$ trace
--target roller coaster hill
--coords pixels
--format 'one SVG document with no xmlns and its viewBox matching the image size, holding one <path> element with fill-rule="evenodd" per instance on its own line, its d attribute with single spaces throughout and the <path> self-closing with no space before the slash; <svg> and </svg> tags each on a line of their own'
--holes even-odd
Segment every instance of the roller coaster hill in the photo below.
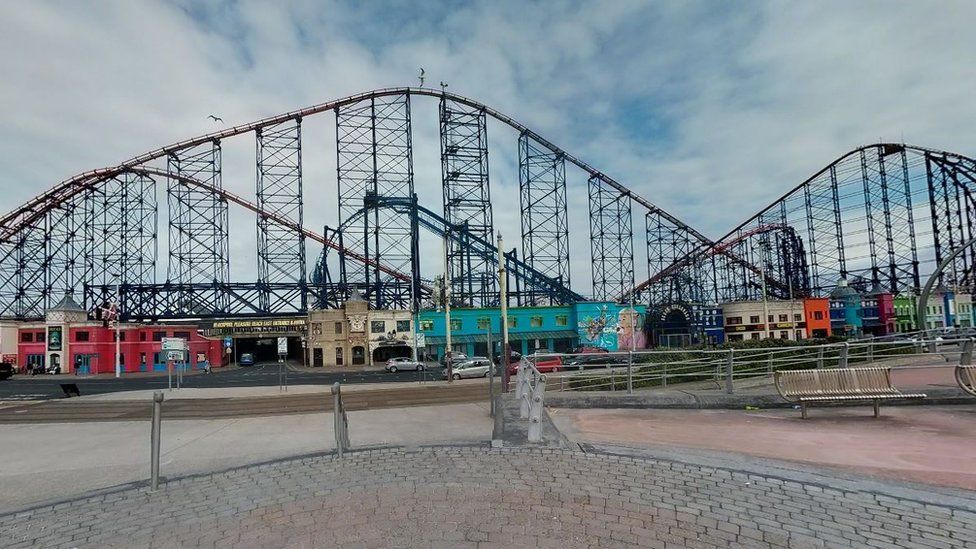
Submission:
<svg viewBox="0 0 976 549">
<path fill-rule="evenodd" d="M 858 291 L 883 291 L 897 295 L 914 295 L 938 263 L 973 237 L 975 162 L 963 155 L 903 144 L 881 143 L 854 148 L 787 192 L 715 241 L 605 173 L 506 115 L 472 99 L 440 90 L 401 87 L 375 90 L 224 129 L 147 152 L 115 166 L 92 170 L 65 180 L 0 218 L 0 318 L 36 319 L 70 293 L 92 317 L 109 301 L 118 300 L 121 319 L 142 322 L 189 318 L 204 319 L 302 315 L 312 308 L 336 308 L 357 292 L 375 309 L 422 309 L 437 302 L 433 280 L 424 277 L 419 250 L 422 232 L 446 241 L 446 260 L 425 261 L 425 272 L 448 273 L 454 307 L 489 307 L 499 304 L 498 259 L 488 163 L 488 124 L 503 127 L 517 150 L 521 245 L 505 252 L 509 304 L 520 306 L 560 305 L 589 300 L 641 303 L 656 311 L 673 306 L 828 295 L 841 279 Z M 303 196 L 303 127 L 312 117 L 334 117 L 338 224 L 319 231 L 306 226 Z M 437 102 L 442 203 L 420 204 L 414 189 L 413 102 Z M 572 240 L 589 243 L 590 287 L 572 285 L 570 253 L 583 254 L 585 245 L 571 249 L 567 208 L 567 174 L 585 181 L 589 217 L 587 237 Z M 230 277 L 228 209 L 234 207 L 253 213 L 257 231 L 256 280 L 234 281 Z M 254 140 L 255 194 L 248 198 L 224 188 L 222 146 L 244 140 Z M 960 293 L 972 292 L 974 257 L 967 249 L 943 272 L 941 284 Z M 646 269 L 635 268 L 635 245 L 645 247 Z M 165 238 L 165 258 L 159 257 L 160 239 Z M 309 263 L 306 250 L 322 251 Z"/>
</svg>

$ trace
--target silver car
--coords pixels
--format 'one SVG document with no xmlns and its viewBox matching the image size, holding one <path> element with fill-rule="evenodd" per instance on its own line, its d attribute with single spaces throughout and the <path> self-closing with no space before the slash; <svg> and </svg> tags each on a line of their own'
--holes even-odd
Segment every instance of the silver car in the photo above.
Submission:
<svg viewBox="0 0 976 549">
<path fill-rule="evenodd" d="M 400 357 L 398 358 L 393 358 L 387 361 L 385 369 L 388 372 L 394 373 L 401 370 L 406 370 L 421 371 L 425 369 L 423 363 L 411 359 L 407 357 Z"/>
<path fill-rule="evenodd" d="M 481 357 L 462 362 L 453 366 L 452 378 L 456 380 L 466 378 L 488 377 L 493 369 L 492 364 L 487 358 Z M 447 379 L 449 370 L 445 369 L 442 378 Z"/>
</svg>

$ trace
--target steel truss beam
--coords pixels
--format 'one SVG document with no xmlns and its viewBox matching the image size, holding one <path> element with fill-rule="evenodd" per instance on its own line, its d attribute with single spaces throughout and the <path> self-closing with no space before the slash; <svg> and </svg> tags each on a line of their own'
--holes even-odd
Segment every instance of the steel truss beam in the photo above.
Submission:
<svg viewBox="0 0 976 549">
<path fill-rule="evenodd" d="M 519 138 L 521 227 L 523 259 L 532 268 L 570 288 L 569 234 L 568 229 L 566 191 L 565 159 L 561 153 L 555 153 L 523 133 Z M 526 304 L 531 305 L 554 304 L 538 291 L 528 290 L 523 297 Z"/>
<path fill-rule="evenodd" d="M 621 295 L 625 295 L 634 285 L 633 240 L 631 203 L 629 194 L 622 193 L 605 183 L 602 178 L 595 176 L 588 179 L 593 293 L 593 299 L 600 301 L 611 300 Z"/>
<path fill-rule="evenodd" d="M 965 162 L 961 159 L 943 153 L 939 155 L 927 154 L 925 159 L 933 233 L 935 262 L 938 264 L 951 253 L 974 236 L 973 226 L 976 209 L 976 205 L 971 187 L 976 184 L 976 166 Z M 940 283 L 944 284 L 955 291 L 971 293 L 976 285 L 973 274 L 976 257 L 971 249 L 958 255 L 940 275 Z"/>
<path fill-rule="evenodd" d="M 410 101 L 408 94 L 372 98 L 336 109 L 338 200 L 340 226 L 344 226 L 362 207 L 367 196 L 411 197 L 414 190 Z M 362 251 L 377 264 L 382 263 L 397 271 L 410 271 L 412 266 L 411 231 L 409 218 L 389 211 L 374 211 L 372 217 L 364 216 L 359 225 L 344 231 L 345 246 Z M 339 255 L 349 282 L 375 287 L 395 282 L 374 267 L 346 265 L 346 256 Z M 370 296 L 370 301 L 376 308 L 410 308 L 409 298 L 404 301 L 398 292 L 377 291 Z"/>
<path fill-rule="evenodd" d="M 256 201 L 259 208 L 302 226 L 303 219 L 301 140 L 301 118 L 290 121 L 256 129 L 256 156 L 257 160 Z M 270 288 L 262 294 L 262 308 L 271 311 L 284 310 L 294 306 L 291 301 L 295 300 L 302 311 L 307 308 L 307 292 L 300 289 L 306 282 L 306 252 L 304 235 L 289 228 L 264 215 L 257 215 L 257 242 L 258 284 L 295 283 L 299 290 L 285 295 L 273 294 Z"/>
<path fill-rule="evenodd" d="M 444 217 L 450 225 L 465 226 L 469 234 L 493 242 L 493 221 L 490 194 L 486 116 L 484 109 L 475 109 L 442 97 L 439 108 Z M 450 238 L 447 244 L 448 275 L 451 281 L 452 301 L 461 306 L 490 306 L 498 303 L 496 276 L 492 271 L 490 262 L 471 253 L 467 245 Z"/>
</svg>

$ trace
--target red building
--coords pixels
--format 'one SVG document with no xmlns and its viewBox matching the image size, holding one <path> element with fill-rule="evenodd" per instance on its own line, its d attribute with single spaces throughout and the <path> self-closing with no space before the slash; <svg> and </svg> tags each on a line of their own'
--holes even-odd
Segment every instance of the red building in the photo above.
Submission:
<svg viewBox="0 0 976 549">
<path fill-rule="evenodd" d="M 40 365 L 46 367 L 59 366 L 62 373 L 109 373 L 115 370 L 116 330 L 88 320 L 86 312 L 67 296 L 59 305 L 47 312 L 45 322 L 24 323 L 18 328 L 17 345 L 17 365 L 22 368 Z M 188 342 L 187 366 L 200 370 L 208 363 L 215 367 L 222 366 L 223 350 L 220 340 L 206 338 L 200 335 L 195 325 L 146 325 L 124 324 L 119 327 L 120 362 L 125 372 L 166 371 L 167 355 L 161 350 L 163 337 L 183 338 Z"/>
</svg>

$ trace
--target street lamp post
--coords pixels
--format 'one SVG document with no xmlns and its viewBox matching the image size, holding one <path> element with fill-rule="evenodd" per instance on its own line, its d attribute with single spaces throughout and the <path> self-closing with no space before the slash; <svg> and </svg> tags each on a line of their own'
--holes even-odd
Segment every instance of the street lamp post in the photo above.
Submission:
<svg viewBox="0 0 976 549">
<path fill-rule="evenodd" d="M 451 286 L 449 272 L 447 232 L 445 234 L 443 245 L 444 271 L 443 278 L 445 309 L 445 327 L 446 339 L 445 358 L 447 373 L 447 380 L 449 383 L 453 382 L 453 368 L 451 330 Z"/>
</svg>

